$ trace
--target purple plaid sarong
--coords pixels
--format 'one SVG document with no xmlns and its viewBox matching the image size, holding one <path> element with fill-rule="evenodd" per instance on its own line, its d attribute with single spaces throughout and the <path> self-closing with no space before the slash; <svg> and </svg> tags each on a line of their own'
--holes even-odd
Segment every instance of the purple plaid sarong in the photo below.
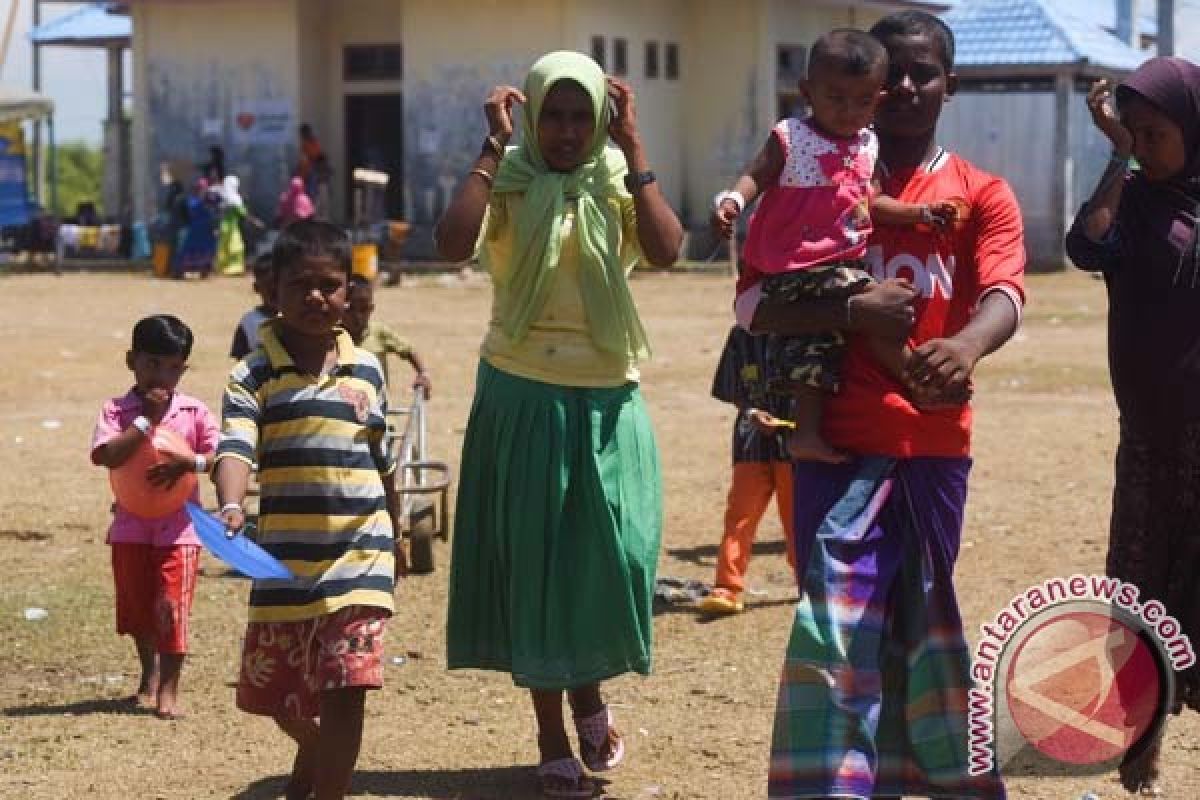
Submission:
<svg viewBox="0 0 1200 800">
<path fill-rule="evenodd" d="M 1005 798 L 998 773 L 972 777 L 968 772 L 968 691 L 971 687 L 970 660 L 951 578 L 959 547 L 970 458 L 915 458 L 903 460 L 866 456 L 848 465 L 795 464 L 796 554 L 801 594 L 785 659 L 775 715 L 768 788 L 769 798 L 878 798 L 911 795 L 935 798 Z"/>
</svg>

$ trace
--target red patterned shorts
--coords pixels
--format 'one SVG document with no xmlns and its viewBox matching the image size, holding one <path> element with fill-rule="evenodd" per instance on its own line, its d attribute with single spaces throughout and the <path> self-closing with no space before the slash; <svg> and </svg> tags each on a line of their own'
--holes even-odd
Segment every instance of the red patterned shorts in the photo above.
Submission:
<svg viewBox="0 0 1200 800">
<path fill-rule="evenodd" d="M 351 606 L 328 615 L 294 622 L 248 623 L 244 642 L 236 700 L 238 708 L 250 713 L 292 719 L 319 717 L 321 691 L 349 688 L 381 688 L 383 680 L 383 640 L 389 612 L 381 608 L 366 606 Z"/>
<path fill-rule="evenodd" d="M 188 650 L 189 621 L 197 578 L 200 554 L 199 545 L 179 545 L 168 547 L 154 547 L 149 544 L 117 543 L 110 545 L 116 595 L 116 629 L 118 634 L 128 634 L 140 639 L 152 639 L 157 652 L 167 654 L 186 654 Z"/>
</svg>

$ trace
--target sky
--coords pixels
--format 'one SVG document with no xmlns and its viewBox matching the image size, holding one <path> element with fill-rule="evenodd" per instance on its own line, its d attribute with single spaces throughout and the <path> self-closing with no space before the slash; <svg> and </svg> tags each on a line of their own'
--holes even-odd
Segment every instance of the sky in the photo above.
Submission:
<svg viewBox="0 0 1200 800">
<path fill-rule="evenodd" d="M 106 112 L 106 57 L 103 50 L 49 47 L 42 50 L 42 92 L 52 97 L 56 105 L 55 117 L 56 137 L 60 143 L 79 139 L 98 146 L 102 138 L 101 122 Z M 32 87 L 32 48 L 28 38 L 32 22 L 32 0 L 14 0 L 18 5 L 18 17 L 6 60 L 0 67 L 0 83 L 28 88 Z M 78 8 L 78 3 L 42 3 L 43 20 L 47 21 Z M 0 0 L 0 7 L 7 13 L 9 0 Z M 0 12 L 0 35 L 6 16 Z"/>
</svg>

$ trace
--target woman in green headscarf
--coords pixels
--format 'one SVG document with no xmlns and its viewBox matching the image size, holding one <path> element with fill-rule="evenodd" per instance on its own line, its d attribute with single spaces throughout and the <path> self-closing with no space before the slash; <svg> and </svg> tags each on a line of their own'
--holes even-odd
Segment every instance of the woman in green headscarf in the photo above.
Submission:
<svg viewBox="0 0 1200 800">
<path fill-rule="evenodd" d="M 446 259 L 463 262 L 475 253 L 494 281 L 493 310 L 477 373 L 475 397 L 464 443 L 455 524 L 448 619 L 448 666 L 509 671 L 517 685 L 530 689 L 537 721 L 542 791 L 554 797 L 589 797 L 596 787 L 572 752 L 563 719 L 563 691 L 572 709 L 582 761 L 594 772 L 617 766 L 625 750 L 600 693 L 599 682 L 626 672 L 649 673 L 651 663 L 652 599 L 661 530 L 661 491 L 656 443 L 638 387 L 638 363 L 650 350 L 626 280 L 638 260 L 665 267 L 676 260 L 682 239 L 682 227 L 657 186 L 640 142 L 632 90 L 624 83 L 606 78 L 597 63 L 576 52 L 554 52 L 533 64 L 522 91 L 504 85 L 493 90 L 484 105 L 490 132 L 435 232 L 439 250 Z M 518 103 L 521 134 L 517 146 L 508 146 Z"/>
</svg>

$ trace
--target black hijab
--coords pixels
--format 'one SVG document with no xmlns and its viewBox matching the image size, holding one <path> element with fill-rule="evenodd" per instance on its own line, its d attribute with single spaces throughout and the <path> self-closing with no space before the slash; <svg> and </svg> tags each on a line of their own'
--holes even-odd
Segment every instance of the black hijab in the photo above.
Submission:
<svg viewBox="0 0 1200 800">
<path fill-rule="evenodd" d="M 1177 261 L 1172 284 L 1195 288 L 1200 282 L 1200 157 L 1200 66 L 1179 57 L 1156 57 L 1148 60 L 1119 85 L 1116 92 L 1118 105 L 1131 94 L 1136 94 L 1154 106 L 1182 130 L 1187 156 L 1185 166 L 1175 177 L 1149 188 L 1147 200 L 1152 204 L 1139 217 L 1148 222 L 1155 221 L 1154 230 L 1159 232 L 1165 217 L 1190 229 L 1190 241 L 1170 242 Z M 1137 238 L 1153 234 L 1152 229 L 1129 231 Z"/>
</svg>

